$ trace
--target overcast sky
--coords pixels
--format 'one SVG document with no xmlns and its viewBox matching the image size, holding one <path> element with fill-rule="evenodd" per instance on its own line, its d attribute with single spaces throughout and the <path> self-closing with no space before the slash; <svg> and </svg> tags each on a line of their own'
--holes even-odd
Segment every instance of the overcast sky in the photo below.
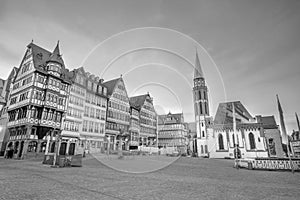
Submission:
<svg viewBox="0 0 300 200">
<path fill-rule="evenodd" d="M 276 100 L 276 93 L 280 98 L 289 133 L 296 128 L 295 112 L 300 113 L 300 96 L 299 92 L 300 78 L 300 1 L 284 0 L 271 0 L 199 1 L 173 1 L 112 0 L 106 1 L 1 1 L 0 2 L 0 78 L 5 79 L 14 65 L 18 67 L 26 49 L 26 45 L 33 39 L 36 44 L 52 51 L 58 39 L 67 68 L 72 69 L 84 66 L 86 70 L 96 74 L 106 80 L 123 75 L 129 95 L 141 94 L 149 91 L 153 98 L 159 112 L 179 112 L 184 111 L 185 121 L 194 121 L 191 88 L 192 84 L 193 66 L 197 48 L 210 93 L 210 114 L 214 116 L 219 102 L 240 100 L 252 115 L 275 115 L 279 124 Z"/>
</svg>

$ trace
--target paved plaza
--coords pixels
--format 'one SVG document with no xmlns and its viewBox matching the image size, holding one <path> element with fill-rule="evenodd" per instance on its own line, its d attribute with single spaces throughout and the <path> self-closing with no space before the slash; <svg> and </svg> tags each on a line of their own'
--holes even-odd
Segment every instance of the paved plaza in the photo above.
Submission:
<svg viewBox="0 0 300 200">
<path fill-rule="evenodd" d="M 125 166 L 132 166 L 127 162 L 139 162 L 141 159 L 137 158 L 127 158 L 114 162 L 112 157 L 105 160 L 111 160 L 103 164 L 104 157 L 99 159 L 99 155 L 97 156 L 84 158 L 83 163 L 83 167 L 63 168 L 51 168 L 50 166 L 41 164 L 41 160 L 9 160 L 0 158 L 0 199 L 109 199 L 189 199 L 299 199 L 300 193 L 300 173 L 269 171 L 260 171 L 240 169 L 238 170 L 233 168 L 233 160 L 204 159 L 183 157 L 178 159 L 171 160 L 171 158 L 164 157 L 146 156 L 142 158 L 145 162 L 160 164 L 153 166 L 157 168 L 161 164 L 172 163 L 161 169 L 146 173 L 131 173 L 121 172 L 108 167 L 111 164 L 117 164 Z M 128 167 L 133 171 L 141 168 L 134 168 Z"/>
</svg>

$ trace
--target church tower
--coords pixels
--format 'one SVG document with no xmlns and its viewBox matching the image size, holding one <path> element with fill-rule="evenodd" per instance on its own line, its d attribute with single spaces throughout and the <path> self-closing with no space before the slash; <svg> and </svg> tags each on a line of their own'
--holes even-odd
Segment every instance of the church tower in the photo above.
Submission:
<svg viewBox="0 0 300 200">
<path fill-rule="evenodd" d="M 198 156 L 208 156 L 207 131 L 207 119 L 209 116 L 209 110 L 208 93 L 208 89 L 206 85 L 205 80 L 198 56 L 198 54 L 196 51 L 196 56 L 194 74 L 194 85 L 193 89 L 194 105 L 195 116 L 196 130 L 197 136 L 196 140 L 194 144 L 195 150 L 197 152 Z"/>
</svg>

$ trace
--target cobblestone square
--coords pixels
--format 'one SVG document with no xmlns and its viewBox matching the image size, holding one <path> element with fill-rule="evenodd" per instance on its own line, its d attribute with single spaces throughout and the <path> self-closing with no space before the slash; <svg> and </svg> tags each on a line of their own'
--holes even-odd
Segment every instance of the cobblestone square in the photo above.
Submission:
<svg viewBox="0 0 300 200">
<path fill-rule="evenodd" d="M 9 160 L 0 158 L 0 182 L 1 194 L 0 199 L 113 199 L 298 199 L 300 194 L 299 187 L 299 173 L 271 171 L 261 171 L 238 169 L 233 168 L 233 160 L 203 159 L 182 157 L 177 160 L 165 168 L 148 173 L 127 173 L 114 170 L 101 163 L 100 161 L 91 156 L 83 159 L 83 167 L 63 168 L 52 168 L 48 165 L 43 165 L 40 160 Z M 130 162 L 130 158 L 126 161 Z"/>
</svg>

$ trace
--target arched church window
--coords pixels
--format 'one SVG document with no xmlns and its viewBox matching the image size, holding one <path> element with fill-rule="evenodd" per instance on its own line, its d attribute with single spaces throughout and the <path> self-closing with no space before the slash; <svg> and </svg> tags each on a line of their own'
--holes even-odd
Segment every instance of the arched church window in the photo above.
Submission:
<svg viewBox="0 0 300 200">
<path fill-rule="evenodd" d="M 202 133 L 202 137 L 205 137 L 205 134 L 203 130 Z"/>
<path fill-rule="evenodd" d="M 254 135 L 251 131 L 248 136 L 249 137 L 250 149 L 255 149 L 256 148 Z"/>
<path fill-rule="evenodd" d="M 206 91 L 203 91 L 203 94 L 205 100 L 206 98 Z"/>
<path fill-rule="evenodd" d="M 208 114 L 207 103 L 207 102 L 204 103 L 205 107 L 205 114 Z"/>
<path fill-rule="evenodd" d="M 223 138 L 222 134 L 219 134 L 218 136 L 219 150 L 224 150 L 224 145 Z"/>
<path fill-rule="evenodd" d="M 200 114 L 203 114 L 202 106 L 202 102 L 199 103 L 200 110 Z"/>
<path fill-rule="evenodd" d="M 201 91 L 199 90 L 198 92 L 199 96 L 199 100 L 202 99 Z"/>
</svg>

